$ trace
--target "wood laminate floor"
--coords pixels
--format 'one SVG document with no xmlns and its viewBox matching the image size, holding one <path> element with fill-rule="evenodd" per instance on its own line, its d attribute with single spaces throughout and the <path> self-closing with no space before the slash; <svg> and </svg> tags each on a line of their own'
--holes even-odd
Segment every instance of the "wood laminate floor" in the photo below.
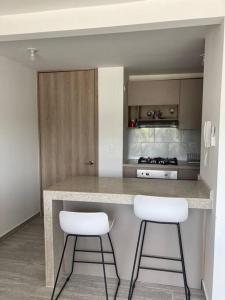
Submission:
<svg viewBox="0 0 225 300">
<path fill-rule="evenodd" d="M 44 253 L 43 224 L 42 219 L 38 217 L 34 219 L 8 238 L 0 242 L 0 300 L 43 300 L 50 299 L 51 293 L 51 289 L 44 287 Z M 71 279 L 60 298 L 60 300 L 105 300 L 103 279 L 99 277 L 73 275 Z M 169 286 L 156 285 L 152 285 L 144 283 L 138 283 L 135 289 L 133 300 L 142 300 L 146 299 L 153 300 L 185 300 L 183 289 Z M 119 289 L 118 300 L 127 300 L 129 282 L 123 281 Z M 112 279 L 108 279 L 108 283 L 110 298 L 111 300 L 114 292 L 116 282 Z M 192 295 L 191 300 L 203 300 L 202 292 L 197 290 L 192 290 Z"/>
</svg>

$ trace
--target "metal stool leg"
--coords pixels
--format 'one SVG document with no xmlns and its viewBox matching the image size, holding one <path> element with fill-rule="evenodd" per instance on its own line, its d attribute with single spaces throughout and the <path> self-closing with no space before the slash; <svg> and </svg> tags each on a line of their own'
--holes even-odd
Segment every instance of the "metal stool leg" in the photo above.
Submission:
<svg viewBox="0 0 225 300">
<path fill-rule="evenodd" d="M 55 299 L 56 300 L 58 299 L 62 292 L 65 287 L 70 279 L 71 275 L 73 274 L 74 264 L 75 255 L 77 242 L 77 236 L 75 236 L 73 251 L 72 260 L 71 270 L 70 274 L 69 274 L 60 290 Z"/>
<path fill-rule="evenodd" d="M 75 236 L 74 246 L 73 250 L 72 263 L 71 271 L 68 277 L 67 276 L 67 280 L 68 282 L 70 278 L 73 273 L 74 269 L 74 262 L 75 258 L 76 248 L 78 238 L 79 237 Z"/>
<path fill-rule="evenodd" d="M 63 285 L 55 299 L 56 300 L 58 299 L 62 292 L 68 282 L 69 281 L 74 269 L 74 262 L 75 256 L 75 252 L 77 241 L 77 236 L 75 236 L 74 246 L 73 250 L 72 259 L 71 271 L 67 278 L 66 279 Z"/>
<path fill-rule="evenodd" d="M 101 236 L 99 236 L 100 244 L 101 252 L 102 260 L 103 270 L 104 278 L 105 290 L 106 296 L 106 300 L 108 300 L 108 294 L 107 283 L 106 276 L 105 263 L 104 258 L 103 247 L 102 240 Z"/>
<path fill-rule="evenodd" d="M 139 247 L 140 243 L 142 230 L 144 222 L 145 221 L 141 221 L 139 232 L 137 243 L 135 254 L 135 256 L 133 266 L 131 278 L 130 283 L 129 291 L 128 295 L 128 299 L 130 299 L 130 295 L 133 287 L 133 281 L 134 275 L 136 264 L 138 252 Z"/>
<path fill-rule="evenodd" d="M 132 285 L 132 286 L 129 297 L 130 300 L 132 299 L 133 293 L 137 279 L 138 279 L 140 268 L 141 260 L 143 249 L 145 237 L 146 229 L 147 222 L 145 220 L 144 222 L 144 228 L 141 242 L 141 246 L 138 262 L 138 266 L 136 276 Z"/>
<path fill-rule="evenodd" d="M 112 251 L 112 252 L 114 263 L 116 275 L 118 279 L 118 282 L 116 290 L 114 297 L 114 300 L 116 299 L 118 291 L 120 284 L 120 278 L 118 272 L 116 261 L 114 250 L 114 249 L 111 239 L 110 235 L 108 232 L 108 237 Z"/>
<path fill-rule="evenodd" d="M 62 264 L 65 252 L 65 250 L 67 245 L 69 234 L 68 236 L 67 234 L 66 239 L 63 250 L 59 266 L 55 282 L 52 294 L 51 299 L 52 300 L 54 299 L 54 295 L 58 280 L 60 271 L 61 269 Z M 56 300 L 58 297 L 57 295 L 57 297 Z"/>
<path fill-rule="evenodd" d="M 184 257 L 183 252 L 182 240 L 181 236 L 180 225 L 178 222 L 177 226 L 179 242 L 180 254 L 181 256 L 182 270 L 184 282 L 185 292 L 186 300 L 190 300 L 190 290 L 188 286 L 186 272 Z"/>
</svg>

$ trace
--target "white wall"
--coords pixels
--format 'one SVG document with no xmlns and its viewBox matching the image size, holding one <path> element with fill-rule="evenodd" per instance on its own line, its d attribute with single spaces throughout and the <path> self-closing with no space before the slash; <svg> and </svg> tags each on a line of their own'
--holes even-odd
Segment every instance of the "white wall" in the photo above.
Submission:
<svg viewBox="0 0 225 300">
<path fill-rule="evenodd" d="M 216 127 L 216 146 L 207 150 L 204 147 L 202 138 L 202 145 L 201 176 L 214 192 L 214 210 L 207 213 L 206 226 L 206 243 L 205 260 L 204 283 L 205 289 L 209 300 L 221 300 L 225 299 L 224 279 L 225 277 L 225 268 L 221 268 L 221 265 L 225 265 L 225 259 L 224 255 L 225 251 L 225 197 L 224 184 L 225 180 L 224 167 L 225 156 L 224 145 L 225 140 L 224 133 L 225 129 L 224 118 L 225 113 L 224 106 L 224 99 L 221 92 L 222 82 L 222 77 L 224 81 L 224 24 L 209 29 L 208 34 L 206 38 L 205 53 L 204 82 L 203 95 L 202 127 L 205 121 L 210 120 Z M 220 149 L 220 156 L 217 155 Z"/>
<path fill-rule="evenodd" d="M 214 33 L 214 38 L 212 41 L 213 46 L 215 49 L 215 42 L 218 47 L 217 57 L 213 56 L 214 62 L 218 65 L 217 70 L 217 76 L 218 88 L 220 88 L 217 95 L 218 96 L 219 114 L 216 120 L 219 129 L 217 133 L 218 139 L 216 150 L 216 154 L 218 158 L 217 180 L 216 191 L 216 198 L 215 209 L 212 220 L 215 229 L 214 252 L 213 279 L 212 299 L 219 300 L 225 299 L 224 279 L 225 277 L 225 269 L 220 267 L 225 264 L 225 259 L 224 255 L 225 251 L 225 193 L 224 185 L 225 179 L 225 170 L 224 166 L 225 156 L 225 124 L 224 120 L 225 112 L 225 38 L 224 25 L 225 24 L 221 25 L 216 34 Z M 215 35 L 218 40 L 215 41 Z M 210 245 L 213 245 L 212 241 Z"/>
<path fill-rule="evenodd" d="M 225 190 L 224 186 L 225 180 L 225 119 L 225 27 L 224 22 L 221 26 L 219 33 L 220 37 L 221 54 L 222 58 L 220 64 L 222 70 L 220 104 L 219 132 L 218 157 L 217 197 L 216 208 L 215 240 L 214 255 L 214 267 L 213 290 L 213 300 L 219 299 L 220 300 L 225 299 L 225 291 L 224 284 L 225 272 L 225 268 L 221 267 L 225 265 L 225 205 Z"/>
<path fill-rule="evenodd" d="M 123 149 L 123 117 L 124 95 L 124 67 L 113 67 L 111 68 L 98 68 L 98 101 L 99 137 L 98 135 L 99 143 L 99 176 L 115 176 L 122 177 Z"/>
<path fill-rule="evenodd" d="M 0 56 L 0 152 L 0 237 L 35 214 L 39 212 L 39 203 L 40 199 L 39 188 L 38 130 L 37 113 L 37 100 L 36 73 L 20 64 Z"/>
</svg>

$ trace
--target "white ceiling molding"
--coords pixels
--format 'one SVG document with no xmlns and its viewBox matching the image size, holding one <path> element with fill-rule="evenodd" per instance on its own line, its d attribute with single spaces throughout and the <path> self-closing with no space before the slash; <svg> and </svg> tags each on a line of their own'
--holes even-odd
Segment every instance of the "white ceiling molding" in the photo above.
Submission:
<svg viewBox="0 0 225 300">
<path fill-rule="evenodd" d="M 65 9 L 85 7 L 89 7 L 107 5 L 112 5 L 137 1 L 144 1 L 142 0 L 74 0 L 47 0 L 40 0 L 36 1 L 24 0 L 19 0 L 19 5 L 15 5 L 15 0 L 0 0 L 0 15 L 11 15 L 18 14 L 31 13 L 47 11 Z"/>
<path fill-rule="evenodd" d="M 82 7 L 70 9 L 52 10 L 40 12 L 9 15 L 4 15 L 0 16 L 0 41 L 37 38 L 44 37 L 56 37 L 95 34 L 113 32 L 121 32 L 137 30 L 144 30 L 164 28 L 173 28 L 187 26 L 196 26 L 218 24 L 222 22 L 225 11 L 225 2 L 220 0 L 214 0 L 213 6 L 211 1 L 200 0 L 198 1 L 194 0 L 184 1 L 170 0 L 169 6 L 165 1 L 136 1 L 119 4 L 89 7 Z"/>
<path fill-rule="evenodd" d="M 152 80 L 150 81 L 157 80 L 183 79 L 199 78 L 203 78 L 203 73 L 181 73 L 179 74 L 160 74 L 142 75 L 130 75 L 129 77 L 129 81 L 143 81 Z"/>
</svg>

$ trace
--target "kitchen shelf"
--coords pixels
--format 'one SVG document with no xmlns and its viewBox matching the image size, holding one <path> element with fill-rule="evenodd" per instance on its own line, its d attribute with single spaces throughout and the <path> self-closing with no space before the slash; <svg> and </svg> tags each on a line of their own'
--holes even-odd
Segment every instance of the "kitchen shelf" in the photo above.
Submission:
<svg viewBox="0 0 225 300">
<path fill-rule="evenodd" d="M 151 127 L 151 125 L 147 124 L 149 122 L 153 124 L 152 127 L 177 127 L 178 123 L 178 105 L 137 105 L 133 106 L 128 106 L 128 125 L 129 129 L 134 127 L 129 127 L 129 123 L 133 120 L 143 124 L 138 124 L 133 128 L 138 128 L 146 126 L 147 127 Z M 149 114 L 150 113 L 152 114 L 156 112 L 160 112 L 162 116 L 162 119 L 158 118 L 157 119 L 153 119 Z M 167 126 L 166 122 L 171 123 Z"/>
<path fill-rule="evenodd" d="M 168 118 L 162 119 L 154 119 L 148 118 L 150 119 L 137 119 L 137 122 L 140 122 L 138 121 L 143 122 L 149 122 L 149 121 L 153 122 L 157 122 L 166 121 L 164 122 L 169 121 L 178 121 L 178 119 L 172 119 Z"/>
</svg>

